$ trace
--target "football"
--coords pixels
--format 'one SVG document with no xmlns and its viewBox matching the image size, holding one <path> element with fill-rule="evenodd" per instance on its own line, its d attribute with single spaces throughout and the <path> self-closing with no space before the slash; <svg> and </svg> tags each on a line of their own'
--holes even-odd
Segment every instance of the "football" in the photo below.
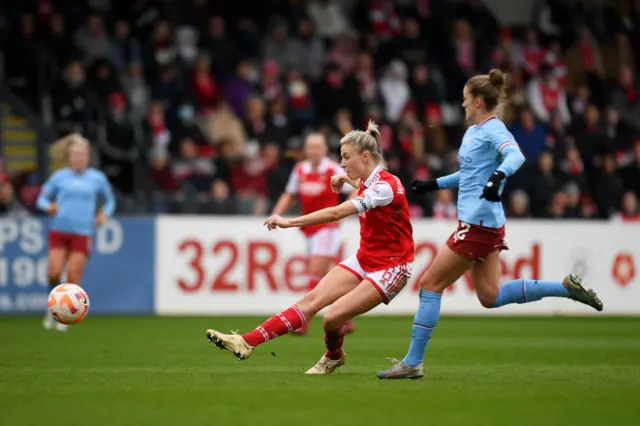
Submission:
<svg viewBox="0 0 640 426">
<path fill-rule="evenodd" d="M 66 283 L 58 285 L 49 293 L 48 302 L 48 310 L 56 321 L 63 324 L 72 324 L 81 322 L 89 311 L 90 303 L 87 293 L 78 285 Z"/>
</svg>

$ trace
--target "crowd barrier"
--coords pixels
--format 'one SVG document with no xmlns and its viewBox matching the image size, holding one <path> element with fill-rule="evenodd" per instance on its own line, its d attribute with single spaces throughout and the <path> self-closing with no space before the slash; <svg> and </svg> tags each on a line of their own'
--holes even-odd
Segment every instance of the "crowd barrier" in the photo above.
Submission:
<svg viewBox="0 0 640 426">
<path fill-rule="evenodd" d="M 91 297 L 91 312 L 98 314 L 218 315 L 267 315 L 292 304 L 304 293 L 306 285 L 304 250 L 304 239 L 297 229 L 266 231 L 261 218 L 160 216 L 146 219 L 123 218 L 110 220 L 95 236 L 93 253 L 89 262 L 83 284 Z M 640 254 L 640 226 L 627 224 L 562 221 L 509 221 L 507 228 L 508 250 L 501 254 L 501 282 L 516 279 L 560 279 L 572 271 L 583 274 L 586 285 L 597 290 L 605 306 L 604 315 L 640 315 L 640 279 L 638 273 Z M 14 220 L 0 218 L 0 314 L 40 314 L 46 305 L 47 283 L 47 235 L 48 221 L 36 219 Z M 446 291 L 441 312 L 448 314 L 530 315 L 579 314 L 597 314 L 592 309 L 568 300 L 553 298 L 525 305 L 513 305 L 494 310 L 486 310 L 477 302 L 470 279 L 466 275 Z M 377 308 L 372 314 L 413 314 L 417 305 L 417 279 L 457 225 L 451 221 L 417 220 L 413 222 L 417 254 L 410 283 L 390 305 Z M 359 242 L 359 227 L 356 220 L 347 220 L 340 226 L 343 237 L 342 254 L 346 257 L 356 250 Z"/>
</svg>

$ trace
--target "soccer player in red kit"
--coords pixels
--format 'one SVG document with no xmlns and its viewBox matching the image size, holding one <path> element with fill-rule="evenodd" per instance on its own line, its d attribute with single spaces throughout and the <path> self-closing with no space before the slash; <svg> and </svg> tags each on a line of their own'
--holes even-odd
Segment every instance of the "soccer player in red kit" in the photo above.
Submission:
<svg viewBox="0 0 640 426">
<path fill-rule="evenodd" d="M 324 375 L 330 374 L 345 363 L 346 357 L 343 347 L 346 323 L 355 316 L 369 311 L 382 303 L 387 304 L 404 288 L 411 275 L 414 258 L 414 244 L 405 190 L 398 178 L 385 170 L 379 143 L 380 134 L 375 123 L 370 122 L 366 131 L 355 130 L 348 133 L 341 140 L 341 165 L 347 174 L 332 177 L 332 189 L 338 193 L 345 182 L 358 187 L 358 196 L 337 206 L 327 208 L 293 219 L 286 219 L 276 215 L 269 217 L 265 223 L 268 229 L 310 226 L 337 221 L 358 213 L 361 228 L 360 237 L 360 246 L 357 253 L 343 261 L 324 276 L 316 287 L 291 307 L 271 317 L 253 331 L 241 335 L 234 333 L 227 335 L 214 330 L 206 330 L 207 338 L 218 347 L 230 351 L 241 360 L 249 358 L 257 346 L 269 340 L 296 330 L 322 309 L 330 305 L 323 317 L 326 352 L 316 364 L 305 374 Z"/>
<path fill-rule="evenodd" d="M 307 137 L 305 143 L 305 153 L 306 159 L 295 166 L 291 174 L 285 190 L 272 211 L 272 215 L 282 215 L 293 205 L 297 198 L 300 203 L 302 214 L 308 214 L 326 208 L 338 205 L 340 201 L 340 192 L 353 195 L 350 199 L 355 197 L 357 189 L 346 183 L 337 194 L 333 191 L 331 185 L 331 177 L 344 174 L 341 166 L 327 157 L 328 149 L 324 136 L 316 132 Z M 337 221 L 322 224 L 300 227 L 306 238 L 308 264 L 307 268 L 308 278 L 308 291 L 314 290 L 321 278 L 337 263 L 341 244 L 341 237 Z M 293 333 L 297 334 L 306 334 L 310 318 L 305 324 Z M 353 331 L 353 325 L 350 320 L 346 325 L 347 332 Z"/>
</svg>

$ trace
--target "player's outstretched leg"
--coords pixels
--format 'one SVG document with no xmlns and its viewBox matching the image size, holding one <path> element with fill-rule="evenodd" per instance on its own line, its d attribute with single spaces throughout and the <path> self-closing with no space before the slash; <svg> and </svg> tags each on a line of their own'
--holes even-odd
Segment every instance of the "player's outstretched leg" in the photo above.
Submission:
<svg viewBox="0 0 640 426">
<path fill-rule="evenodd" d="M 603 304 L 592 289 L 585 289 L 582 285 L 582 278 L 575 274 L 568 274 L 562 282 L 558 281 L 529 280 L 521 279 L 511 281 L 501 286 L 492 307 L 495 308 L 514 303 L 522 304 L 537 301 L 546 297 L 562 297 L 571 299 L 589 306 L 599 311 L 603 311 Z"/>
<path fill-rule="evenodd" d="M 225 334 L 212 329 L 206 330 L 206 335 L 210 342 L 214 343 L 217 347 L 230 351 L 240 360 L 248 359 L 256 347 L 265 342 L 280 336 L 290 333 L 299 328 L 307 322 L 307 318 L 314 316 L 322 309 L 331 304 L 357 286 L 358 280 L 352 273 L 340 267 L 335 267 L 325 276 L 314 290 L 307 294 L 296 304 L 286 310 L 272 316 L 253 331 L 240 335 L 235 333 Z"/>
<path fill-rule="evenodd" d="M 412 329 L 411 342 L 408 352 L 402 361 L 394 360 L 395 364 L 391 368 L 377 373 L 377 377 L 381 379 L 417 379 L 424 376 L 423 362 L 428 343 L 439 319 L 442 293 L 449 285 L 457 280 L 470 267 L 471 262 L 454 252 L 447 246 L 443 246 L 440 250 L 430 267 L 420 279 L 419 307 L 415 315 Z"/>
<path fill-rule="evenodd" d="M 248 359 L 251 355 L 255 347 L 271 339 L 291 332 L 306 323 L 306 316 L 296 304 L 286 310 L 272 316 L 253 331 L 240 335 L 235 333 L 229 334 L 224 334 L 214 330 L 206 330 L 207 339 L 218 347 L 232 352 L 238 359 L 243 360 Z"/>
<path fill-rule="evenodd" d="M 346 360 L 346 354 L 343 348 L 345 336 L 347 332 L 346 323 L 353 318 L 374 308 L 384 301 L 383 297 L 377 289 L 370 282 L 365 280 L 360 283 L 356 288 L 333 303 L 323 317 L 323 328 L 325 331 L 325 339 L 326 352 L 314 366 L 308 370 L 305 374 L 310 375 L 328 375 L 332 373 L 337 369 L 345 364 Z"/>
</svg>

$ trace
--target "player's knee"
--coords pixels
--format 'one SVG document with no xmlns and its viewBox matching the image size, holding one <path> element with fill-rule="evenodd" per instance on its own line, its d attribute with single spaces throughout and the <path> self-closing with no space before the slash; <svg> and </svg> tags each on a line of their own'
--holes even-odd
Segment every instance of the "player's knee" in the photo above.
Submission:
<svg viewBox="0 0 640 426">
<path fill-rule="evenodd" d="M 324 330 L 335 330 L 340 328 L 345 322 L 344 318 L 340 315 L 336 313 L 329 310 L 323 315 L 323 321 L 322 325 Z"/>
<path fill-rule="evenodd" d="M 436 293 L 440 293 L 450 284 L 445 282 L 433 274 L 426 273 L 422 275 L 419 284 L 421 289 Z"/>
<path fill-rule="evenodd" d="M 301 311 L 309 318 L 314 316 L 325 306 L 320 306 L 320 299 L 316 291 L 312 290 L 312 291 L 306 294 L 303 298 L 299 300 L 296 304 Z"/>
<path fill-rule="evenodd" d="M 498 294 L 490 293 L 478 293 L 477 295 L 479 301 L 484 308 L 490 309 L 494 307 L 495 302 L 497 295 Z"/>
</svg>

